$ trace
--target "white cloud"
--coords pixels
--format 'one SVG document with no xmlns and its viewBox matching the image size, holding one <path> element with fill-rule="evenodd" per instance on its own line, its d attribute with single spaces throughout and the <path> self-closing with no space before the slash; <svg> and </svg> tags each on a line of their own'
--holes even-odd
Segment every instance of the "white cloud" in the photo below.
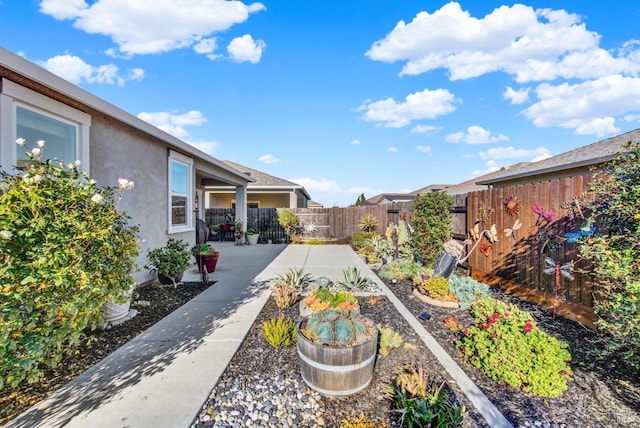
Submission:
<svg viewBox="0 0 640 428">
<path fill-rule="evenodd" d="M 477 177 L 494 172 L 499 170 L 502 166 L 493 160 L 490 160 L 486 162 L 485 167 L 484 169 L 477 169 L 470 172 L 469 176 L 472 177 Z"/>
<path fill-rule="evenodd" d="M 628 112 L 636 112 L 640 110 L 640 78 L 617 75 L 613 75 L 594 80 L 574 84 L 566 83 L 555 85 L 544 83 L 539 85 L 535 91 L 539 101 L 524 110 L 524 115 L 533 121 L 536 126 L 543 127 L 558 126 L 563 128 L 574 129 L 575 134 L 585 134 L 602 136 L 619 132 L 615 124 L 615 116 L 622 115 Z"/>
<path fill-rule="evenodd" d="M 348 193 L 360 195 L 361 194 L 370 195 L 380 193 L 380 191 L 367 187 L 351 186 L 347 191 Z"/>
<path fill-rule="evenodd" d="M 249 34 L 243 35 L 245 36 L 234 38 L 227 47 L 228 52 L 231 60 L 237 62 L 245 62 L 258 63 L 264 50 L 266 47 L 266 43 L 261 40 L 254 40 Z"/>
<path fill-rule="evenodd" d="M 529 101 L 529 96 L 530 88 L 526 88 L 518 90 L 514 90 L 514 89 L 510 87 L 506 87 L 503 93 L 503 97 L 509 100 L 511 104 L 521 104 Z"/>
<path fill-rule="evenodd" d="M 128 70 L 128 73 L 124 76 L 120 76 L 118 67 L 112 64 L 108 64 L 97 66 L 93 66 L 85 62 L 79 57 L 67 54 L 53 57 L 45 61 L 38 62 L 40 66 L 74 84 L 79 84 L 84 81 L 88 83 L 115 84 L 120 86 L 124 85 L 126 81 L 138 81 L 144 79 L 144 70 L 137 68 Z"/>
<path fill-rule="evenodd" d="M 266 154 L 257 159 L 263 163 L 268 164 L 272 164 L 281 162 L 280 161 L 280 159 L 270 154 Z"/>
<path fill-rule="evenodd" d="M 173 0 L 136 1 L 110 0 L 96 0 L 89 4 L 83 0 L 42 0 L 39 11 L 60 20 L 67 19 L 73 20 L 75 27 L 88 33 L 107 35 L 118 47 L 119 51 L 128 55 L 160 53 L 196 45 L 205 37 L 217 32 L 221 32 L 246 21 L 250 14 L 267 9 L 260 3 L 245 4 L 239 1 L 207 0 L 188 0 L 177 2 Z"/>
<path fill-rule="evenodd" d="M 509 141 L 509 137 L 502 134 L 495 136 L 489 131 L 477 125 L 468 126 L 467 132 L 460 132 L 449 134 L 445 137 L 446 142 L 457 143 L 463 141 L 469 144 L 484 144 L 502 141 Z"/>
<path fill-rule="evenodd" d="M 483 159 L 489 159 L 493 160 L 502 159 L 506 159 L 529 158 L 528 161 L 535 161 L 544 159 L 550 157 L 550 151 L 544 147 L 540 147 L 535 149 L 517 149 L 512 146 L 507 147 L 491 148 L 487 150 L 479 152 L 479 157 Z"/>
<path fill-rule="evenodd" d="M 390 146 L 387 148 L 387 152 L 392 153 L 398 152 L 398 148 L 394 146 Z"/>
<path fill-rule="evenodd" d="M 441 127 L 435 126 L 421 125 L 417 125 L 411 129 L 411 133 L 424 134 L 429 134 L 434 133 L 439 131 L 443 128 Z"/>
<path fill-rule="evenodd" d="M 385 127 L 396 128 L 407 126 L 413 120 L 428 119 L 432 119 L 442 115 L 450 113 L 456 110 L 456 105 L 462 101 L 456 98 L 452 93 L 445 89 L 440 89 L 432 90 L 426 89 L 422 91 L 407 95 L 404 102 L 398 102 L 390 97 L 386 99 L 374 102 L 369 100 L 366 101 L 356 110 L 365 112 L 363 118 L 365 121 L 382 122 Z"/>
<path fill-rule="evenodd" d="M 549 80 L 560 77 L 588 79 L 607 74 L 624 73 L 636 74 L 640 69 L 640 60 L 635 43 L 628 43 L 615 57 L 609 51 L 599 48 L 600 35 L 587 29 L 580 16 L 563 10 L 537 9 L 520 4 L 510 6 L 500 6 L 484 17 L 473 17 L 456 2 L 451 2 L 432 13 L 419 12 L 411 22 L 400 21 L 385 38 L 374 43 L 366 54 L 370 59 L 387 62 L 406 61 L 400 75 L 415 75 L 441 68 L 447 69 L 451 80 L 466 79 L 497 71 L 502 71 L 515 76 L 518 82 Z"/>
<path fill-rule="evenodd" d="M 340 188 L 336 181 L 323 178 L 318 180 L 311 178 L 292 178 L 287 180 L 303 186 L 309 192 L 341 192 Z"/>
<path fill-rule="evenodd" d="M 208 121 L 207 120 L 200 111 L 192 110 L 185 114 L 179 115 L 168 112 L 157 112 L 153 113 L 145 112 L 140 112 L 137 117 L 176 137 L 182 139 L 188 138 L 189 134 L 185 127 L 188 126 L 198 126 Z"/>
<path fill-rule="evenodd" d="M 355 145 L 359 145 L 361 144 L 360 140 L 356 139 L 355 139 L 351 141 L 350 144 Z"/>
<path fill-rule="evenodd" d="M 193 48 L 196 53 L 203 54 L 210 54 L 215 51 L 217 44 L 217 39 L 214 37 L 210 38 L 204 38 L 199 41 L 193 45 Z"/>
<path fill-rule="evenodd" d="M 424 146 L 419 145 L 415 147 L 417 148 L 416 149 L 421 152 L 424 153 L 428 154 L 430 157 L 432 154 L 432 149 L 430 145 Z"/>
<path fill-rule="evenodd" d="M 195 141 L 187 141 L 187 143 L 195 147 L 203 152 L 208 154 L 212 156 L 214 156 L 219 146 L 219 142 Z"/>
</svg>

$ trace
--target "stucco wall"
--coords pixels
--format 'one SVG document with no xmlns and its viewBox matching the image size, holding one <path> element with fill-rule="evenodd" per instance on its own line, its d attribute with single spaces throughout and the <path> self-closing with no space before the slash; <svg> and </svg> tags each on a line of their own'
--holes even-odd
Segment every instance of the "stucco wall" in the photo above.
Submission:
<svg viewBox="0 0 640 428">
<path fill-rule="evenodd" d="M 143 134 L 102 117 L 94 116 L 90 136 L 90 150 L 91 176 L 101 185 L 116 185 L 119 176 L 135 182 L 134 190 L 123 192 L 123 197 L 119 204 L 120 208 L 126 210 L 132 218 L 132 223 L 139 224 L 142 250 L 139 265 L 139 270 L 135 275 L 139 283 L 155 278 L 144 268 L 147 250 L 165 245 L 169 237 L 183 239 L 191 244 L 196 240 L 193 232 L 168 235 L 168 196 L 167 192 L 168 182 L 168 150 L 167 145 Z"/>
</svg>

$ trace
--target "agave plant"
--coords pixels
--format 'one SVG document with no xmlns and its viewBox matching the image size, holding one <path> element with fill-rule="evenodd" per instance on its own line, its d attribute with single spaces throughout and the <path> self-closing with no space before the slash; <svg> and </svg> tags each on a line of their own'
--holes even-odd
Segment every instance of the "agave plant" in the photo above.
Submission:
<svg viewBox="0 0 640 428">
<path fill-rule="evenodd" d="M 305 289 L 310 284 L 311 278 L 311 274 L 306 272 L 301 268 L 290 268 L 286 273 L 276 276 L 276 281 L 284 282 L 288 284 L 296 290 L 301 291 Z"/>
<path fill-rule="evenodd" d="M 326 310 L 315 312 L 301 321 L 301 333 L 308 339 L 324 346 L 351 346 L 371 340 L 376 332 L 376 324 L 370 319 L 361 315 L 358 311 L 346 311 L 338 309 L 326 309 Z"/>
<path fill-rule="evenodd" d="M 371 280 L 368 278 L 360 276 L 360 271 L 355 267 L 348 267 L 343 270 L 343 280 L 339 281 L 339 284 L 353 290 L 361 289 L 365 287 L 370 284 Z"/>
</svg>

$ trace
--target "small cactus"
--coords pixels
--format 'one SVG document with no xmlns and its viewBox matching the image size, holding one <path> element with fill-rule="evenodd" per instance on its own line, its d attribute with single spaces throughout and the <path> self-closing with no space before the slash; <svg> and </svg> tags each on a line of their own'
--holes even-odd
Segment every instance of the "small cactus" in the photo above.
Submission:
<svg viewBox="0 0 640 428">
<path fill-rule="evenodd" d="M 325 346 L 351 346 L 371 340 L 376 330 L 375 322 L 361 315 L 356 311 L 347 311 L 336 309 L 328 309 L 321 311 L 315 312 L 301 321 L 300 328 L 301 333 L 308 339 Z"/>
</svg>

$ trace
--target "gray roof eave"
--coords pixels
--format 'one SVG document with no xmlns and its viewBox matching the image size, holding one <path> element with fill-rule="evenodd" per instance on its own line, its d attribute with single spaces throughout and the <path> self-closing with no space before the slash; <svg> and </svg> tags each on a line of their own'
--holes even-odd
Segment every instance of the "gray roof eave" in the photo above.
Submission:
<svg viewBox="0 0 640 428">
<path fill-rule="evenodd" d="M 255 180 L 234 168 L 154 126 L 92 94 L 27 60 L 5 49 L 0 46 L 0 64 L 10 70 L 26 77 L 46 87 L 117 120 L 158 139 L 179 150 L 184 153 L 197 157 L 229 172 L 241 179 L 240 181 L 251 182 Z"/>
</svg>

